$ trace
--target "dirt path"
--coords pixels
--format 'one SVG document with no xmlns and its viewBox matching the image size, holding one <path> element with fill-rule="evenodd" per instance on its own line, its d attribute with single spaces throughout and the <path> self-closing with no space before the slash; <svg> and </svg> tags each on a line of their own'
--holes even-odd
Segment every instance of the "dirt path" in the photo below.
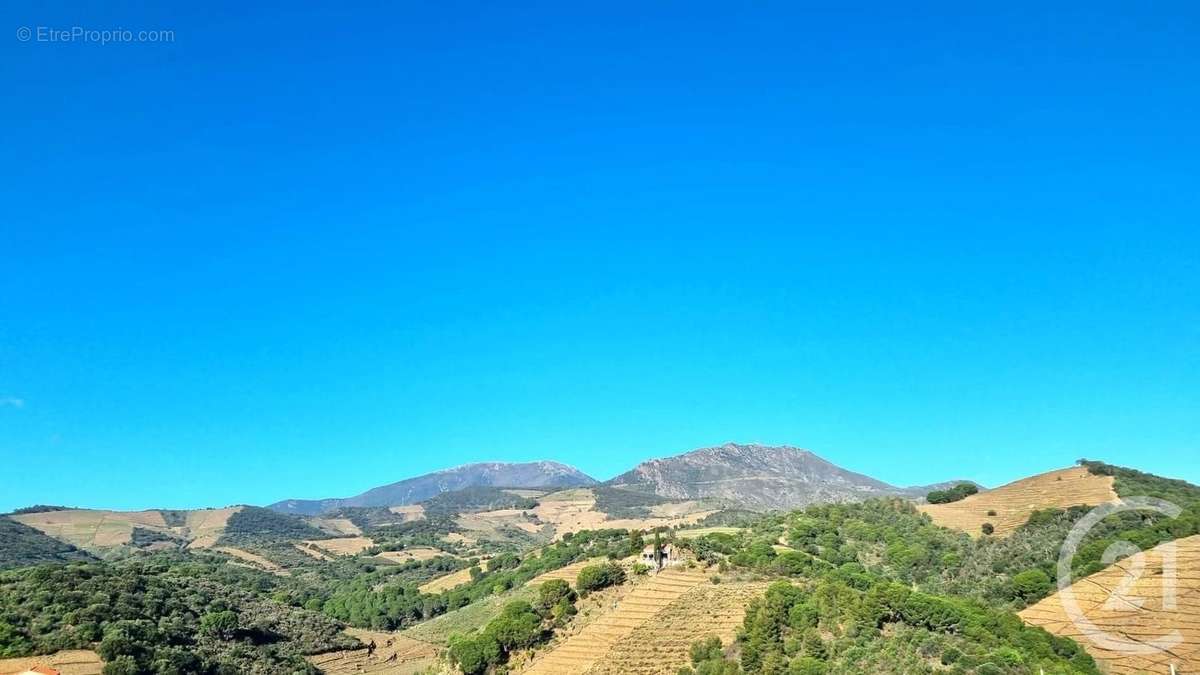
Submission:
<svg viewBox="0 0 1200 675">
<path fill-rule="evenodd" d="M 328 653 L 309 657 L 309 661 L 328 675 L 342 675 L 356 673 L 374 673 L 378 675 L 409 675 L 420 672 L 432 665 L 438 658 L 438 649 L 433 645 L 395 633 L 372 631 L 351 628 L 345 631 L 365 644 L 363 648 Z M 369 655 L 366 645 L 373 642 L 377 645 L 373 654 Z"/>
</svg>

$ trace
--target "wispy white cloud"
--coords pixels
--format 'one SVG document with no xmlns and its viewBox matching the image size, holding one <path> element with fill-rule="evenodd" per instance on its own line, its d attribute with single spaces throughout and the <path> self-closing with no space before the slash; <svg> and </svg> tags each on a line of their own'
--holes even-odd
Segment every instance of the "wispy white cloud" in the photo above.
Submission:
<svg viewBox="0 0 1200 675">
<path fill-rule="evenodd" d="M 10 396 L 0 397 L 0 408 L 7 407 L 11 407 L 19 409 L 25 407 L 25 401 L 21 398 Z"/>
</svg>

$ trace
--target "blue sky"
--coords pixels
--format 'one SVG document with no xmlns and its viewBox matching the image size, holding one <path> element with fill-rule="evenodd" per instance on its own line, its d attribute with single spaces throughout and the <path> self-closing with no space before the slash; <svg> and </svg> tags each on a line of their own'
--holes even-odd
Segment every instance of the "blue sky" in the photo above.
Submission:
<svg viewBox="0 0 1200 675">
<path fill-rule="evenodd" d="M 1006 3 L 1004 7 L 860 5 L 835 10 L 792 3 L 398 3 L 345 6 L 217 4 L 200 10 L 99 3 L 7 3 L 0 53 L 4 139 L 0 172 L 0 454 L 7 477 L 0 510 L 36 502 L 119 508 L 203 506 L 353 494 L 375 485 L 469 461 L 557 459 L 605 479 L 644 459 L 733 440 L 799 445 L 847 467 L 901 485 L 965 477 L 993 485 L 1089 456 L 1200 482 L 1200 13 L 1194 3 Z M 174 30 L 172 44 L 54 43 L 13 39 L 19 27 Z"/>
</svg>

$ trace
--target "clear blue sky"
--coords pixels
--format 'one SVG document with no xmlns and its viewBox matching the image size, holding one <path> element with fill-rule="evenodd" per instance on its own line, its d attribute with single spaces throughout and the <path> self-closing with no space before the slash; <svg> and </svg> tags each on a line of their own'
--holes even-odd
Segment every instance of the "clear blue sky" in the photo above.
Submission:
<svg viewBox="0 0 1200 675">
<path fill-rule="evenodd" d="M 1008 3 L 982 11 L 959 2 L 906 8 L 887 1 L 840 10 L 789 3 L 393 3 L 330 9 L 293 2 L 253 8 L 237 2 L 190 12 L 162 3 L 15 3 L 1 9 L 0 87 L 0 457 L 5 475 L 0 510 L 36 502 L 108 507 L 183 507 L 345 495 L 419 473 L 471 461 L 558 459 L 605 479 L 644 459 L 731 440 L 794 444 L 897 485 L 967 477 L 992 485 L 1089 456 L 1200 482 L 1200 11 L 1195 3 Z M 174 44 L 50 43 L 15 39 L 19 27 L 77 27 L 175 31 Z"/>
</svg>

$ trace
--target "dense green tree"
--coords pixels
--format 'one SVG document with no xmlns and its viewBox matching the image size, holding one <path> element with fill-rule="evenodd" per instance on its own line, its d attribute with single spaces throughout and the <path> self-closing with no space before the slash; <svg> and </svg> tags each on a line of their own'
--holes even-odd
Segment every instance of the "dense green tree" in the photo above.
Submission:
<svg viewBox="0 0 1200 675">
<path fill-rule="evenodd" d="M 624 583 L 626 576 L 624 569 L 618 564 L 609 562 L 604 564 L 585 566 L 577 575 L 576 586 L 582 592 L 590 592 L 614 585 Z"/>
<path fill-rule="evenodd" d="M 1013 576 L 1012 581 L 1015 596 L 1027 602 L 1035 601 L 1047 595 L 1051 590 L 1053 586 L 1050 576 L 1041 569 L 1031 569 L 1019 573 Z"/>
</svg>

